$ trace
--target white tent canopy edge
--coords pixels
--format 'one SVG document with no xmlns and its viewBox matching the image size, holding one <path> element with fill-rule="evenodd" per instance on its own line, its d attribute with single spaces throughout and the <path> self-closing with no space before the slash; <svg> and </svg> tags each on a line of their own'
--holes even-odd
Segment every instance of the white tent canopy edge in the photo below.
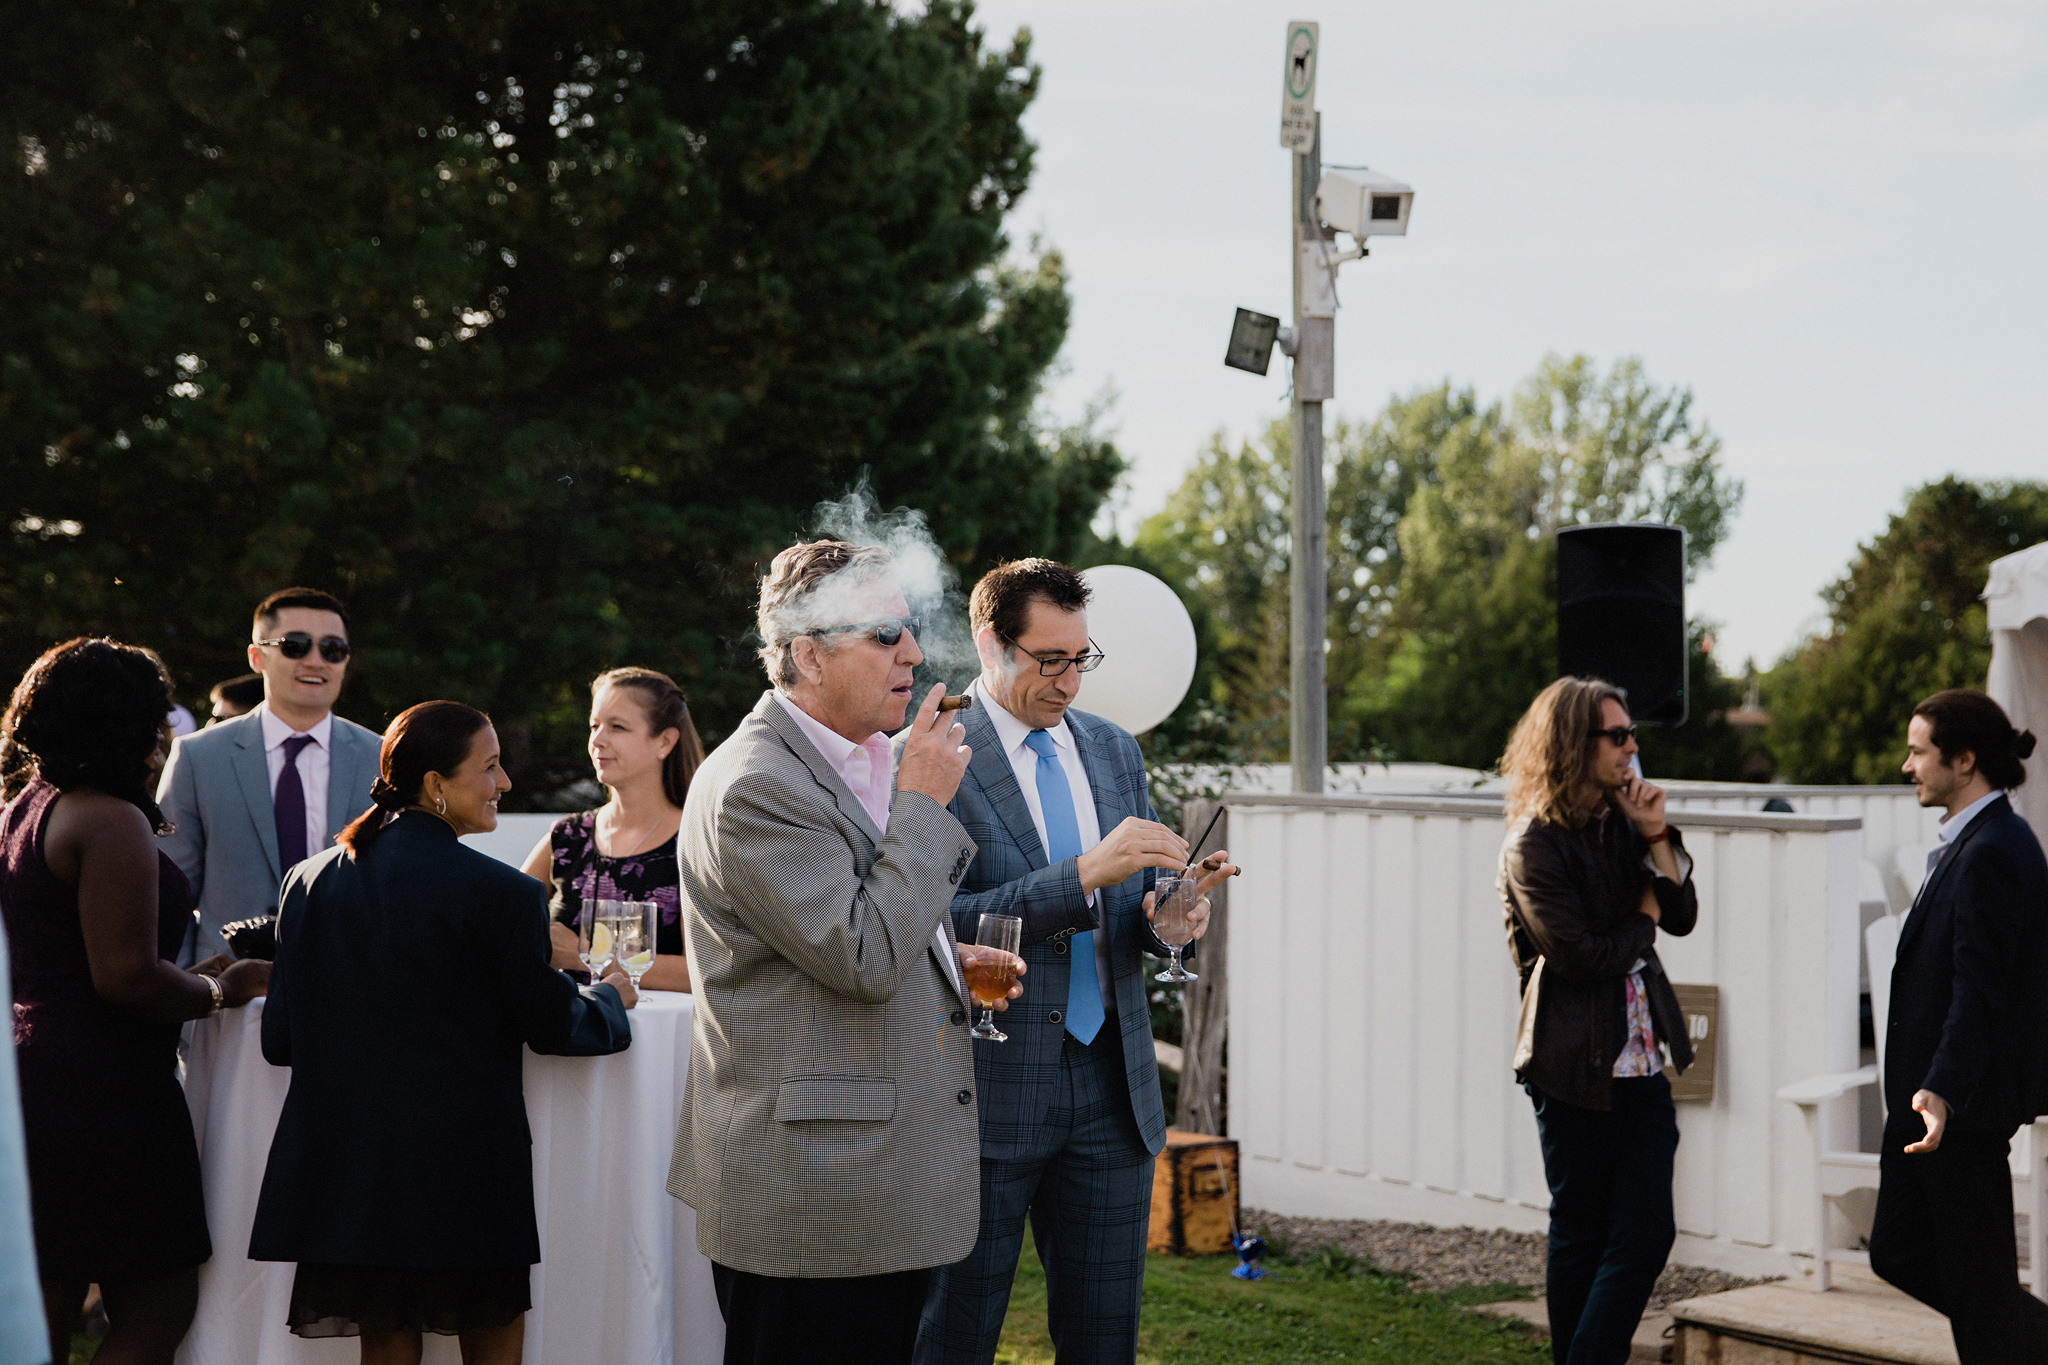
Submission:
<svg viewBox="0 0 2048 1365">
<path fill-rule="evenodd" d="M 2048 741 L 2048 542 L 2042 542 L 1991 562 L 1984 598 L 1992 646 L 1986 691 L 2003 706 L 2015 727 Z M 2048 746 L 2043 746 L 2025 763 L 2028 781 L 2013 794 L 2014 807 L 2027 819 L 2038 836 L 2048 845 Z"/>
</svg>

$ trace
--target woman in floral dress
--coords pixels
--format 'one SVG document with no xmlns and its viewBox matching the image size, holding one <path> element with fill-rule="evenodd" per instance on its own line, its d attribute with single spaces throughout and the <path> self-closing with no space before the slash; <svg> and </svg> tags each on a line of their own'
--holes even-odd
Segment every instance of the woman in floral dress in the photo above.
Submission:
<svg viewBox="0 0 2048 1365">
<path fill-rule="evenodd" d="M 667 675 L 648 669 L 621 668 L 594 679 L 588 747 L 598 781 L 608 789 L 610 799 L 600 808 L 562 816 L 529 856 L 523 870 L 550 886 L 554 965 L 565 970 L 581 969 L 576 940 L 585 906 L 593 900 L 649 901 L 657 905 L 656 961 L 640 981 L 641 989 L 687 992 L 691 989 L 682 928 L 676 841 L 684 795 L 705 754 L 682 693 Z"/>
</svg>

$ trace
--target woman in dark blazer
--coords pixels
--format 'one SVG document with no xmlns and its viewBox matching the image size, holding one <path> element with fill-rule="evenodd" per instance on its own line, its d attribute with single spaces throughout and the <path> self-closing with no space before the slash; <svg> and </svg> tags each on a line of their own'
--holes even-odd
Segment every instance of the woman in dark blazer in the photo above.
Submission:
<svg viewBox="0 0 2048 1365">
<path fill-rule="evenodd" d="M 620 972 L 583 992 L 551 966 L 545 891 L 526 875 L 458 843 L 460 835 L 494 829 L 498 797 L 509 788 L 489 719 L 468 706 L 437 700 L 402 712 L 384 736 L 374 807 L 342 833 L 338 846 L 297 866 L 285 881 L 262 1040 L 265 1057 L 294 1071 L 264 1177 L 249 1253 L 252 1259 L 298 1262 L 288 1324 L 303 1338 L 360 1334 L 365 1365 L 420 1360 L 423 1331 L 460 1335 L 467 1365 L 520 1360 L 530 1267 L 540 1260 L 520 1045 L 554 1055 L 604 1055 L 629 1046 L 632 986 Z"/>
</svg>

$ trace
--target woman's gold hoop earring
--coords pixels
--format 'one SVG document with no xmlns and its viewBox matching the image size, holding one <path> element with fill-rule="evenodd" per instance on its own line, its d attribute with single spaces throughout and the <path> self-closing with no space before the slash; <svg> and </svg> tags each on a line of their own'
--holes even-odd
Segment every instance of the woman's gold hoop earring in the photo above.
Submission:
<svg viewBox="0 0 2048 1365">
<path fill-rule="evenodd" d="M 436 808 L 438 814 L 445 817 L 447 807 L 446 802 L 444 797 L 436 797 Z"/>
</svg>

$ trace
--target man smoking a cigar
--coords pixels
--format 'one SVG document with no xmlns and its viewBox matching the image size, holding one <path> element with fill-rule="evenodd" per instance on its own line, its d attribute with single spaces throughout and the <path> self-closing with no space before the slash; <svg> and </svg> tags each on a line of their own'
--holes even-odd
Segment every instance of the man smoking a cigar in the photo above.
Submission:
<svg viewBox="0 0 2048 1365">
<path fill-rule="evenodd" d="M 805 1359 L 823 1350 L 836 1361 L 908 1362 L 932 1268 L 958 1260 L 972 1245 L 978 1212 L 976 1086 L 960 960 L 948 919 L 953 893 L 978 846 L 947 808 L 969 759 L 961 727 L 936 711 L 942 687 L 928 692 L 905 731 L 892 794 L 890 732 L 903 725 L 920 650 L 892 557 L 876 548 L 819 540 L 782 551 L 762 586 L 757 620 L 772 688 L 692 779 L 679 835 L 686 940 L 697 986 L 692 1056 L 668 1189 L 698 1211 L 698 1245 L 713 1262 L 730 1363 Z"/>
</svg>

